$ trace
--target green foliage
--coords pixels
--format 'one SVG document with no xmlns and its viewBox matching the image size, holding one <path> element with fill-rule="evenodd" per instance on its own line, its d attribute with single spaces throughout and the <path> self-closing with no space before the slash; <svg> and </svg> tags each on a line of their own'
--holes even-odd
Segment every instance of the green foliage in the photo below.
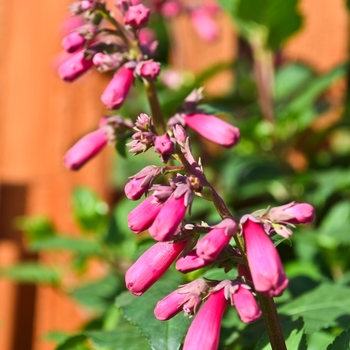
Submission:
<svg viewBox="0 0 350 350">
<path fill-rule="evenodd" d="M 307 350 L 306 337 L 304 330 L 304 324 L 302 318 L 293 321 L 286 319 L 281 319 L 281 324 L 283 332 L 284 337 L 286 342 L 287 349 L 303 350 Z M 259 341 L 254 349 L 255 350 L 270 350 L 271 346 L 269 342 L 266 332 Z"/>
<path fill-rule="evenodd" d="M 16 218 L 15 222 L 15 226 L 20 230 L 25 231 L 27 241 L 32 242 L 39 241 L 43 239 L 48 238 L 53 236 L 55 232 L 53 225 L 49 218 L 42 216 L 32 216 L 30 217 L 20 217 Z"/>
<path fill-rule="evenodd" d="M 348 331 L 343 331 L 334 341 L 334 342 L 327 347 L 327 350 L 349 350 L 350 348 L 350 330 L 346 330 Z"/>
<path fill-rule="evenodd" d="M 61 277 L 59 272 L 57 269 L 51 268 L 43 264 L 36 263 L 25 263 L 14 265 L 10 267 L 1 269 L 0 271 L 0 275 L 21 283 L 31 283 L 35 284 L 56 286 L 59 285 Z"/>
<path fill-rule="evenodd" d="M 305 325 L 305 333 L 310 334 L 323 328 L 327 328 L 331 326 L 342 326 L 350 323 L 350 315 L 348 311 L 350 308 L 350 301 L 348 297 L 350 289 L 341 285 L 337 285 L 329 283 L 323 283 L 317 288 L 306 293 L 286 304 L 282 306 L 279 310 L 282 314 L 290 316 L 294 319 L 301 317 L 303 318 Z"/>
<path fill-rule="evenodd" d="M 101 200 L 90 189 L 79 187 L 74 190 L 73 194 L 72 203 L 72 207 L 73 215 L 77 223 L 83 231 L 92 232 L 96 231 L 98 232 L 105 227 L 106 221 L 106 215 L 109 209 L 106 203 Z"/>
<path fill-rule="evenodd" d="M 254 41 L 255 36 L 264 35 L 267 46 L 272 49 L 276 49 L 282 45 L 288 38 L 301 28 L 302 22 L 302 18 L 297 7 L 299 0 L 252 0 L 248 1 L 240 0 L 219 0 L 223 6 L 232 16 L 235 22 L 238 26 L 242 35 L 249 40 Z"/>
<path fill-rule="evenodd" d="M 94 309 L 101 312 L 106 311 L 114 301 L 115 296 L 123 289 L 123 284 L 121 280 L 116 276 L 110 274 L 100 280 L 96 281 L 86 284 L 80 286 L 71 291 L 70 295 L 77 300 L 80 304 L 85 306 L 85 307 Z"/>
<path fill-rule="evenodd" d="M 160 281 L 142 296 L 138 297 L 131 295 L 130 292 L 123 292 L 116 300 L 116 304 L 122 311 L 124 316 L 130 323 L 134 324 L 140 329 L 141 333 L 145 336 L 153 350 L 175 350 L 180 349 L 180 345 L 183 340 L 190 322 L 189 318 L 184 318 L 182 314 L 180 314 L 168 321 L 160 322 L 154 317 L 153 310 L 157 302 L 163 298 L 172 291 L 177 288 L 178 283 L 171 281 L 162 282 Z"/>
</svg>

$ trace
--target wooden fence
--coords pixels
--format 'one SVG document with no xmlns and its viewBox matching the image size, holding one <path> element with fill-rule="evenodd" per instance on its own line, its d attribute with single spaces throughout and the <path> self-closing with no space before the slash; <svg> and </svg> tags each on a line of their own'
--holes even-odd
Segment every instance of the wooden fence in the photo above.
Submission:
<svg viewBox="0 0 350 350">
<path fill-rule="evenodd" d="M 68 257 L 55 255 L 33 256 L 25 252 L 22 234 L 14 229 L 13 220 L 16 216 L 42 213 L 52 217 L 60 231 L 77 232 L 69 215 L 69 195 L 76 184 L 88 185 L 107 200 L 110 194 L 107 173 L 111 152 L 105 151 L 77 173 L 70 173 L 62 165 L 60 160 L 72 142 L 88 131 L 94 128 L 104 110 L 99 97 L 108 81 L 93 71 L 72 84 L 66 84 L 59 79 L 53 69 L 53 59 L 60 50 L 60 26 L 65 15 L 69 0 L 33 1 L 25 4 L 19 0 L 0 0 L 0 42 L 2 50 L 0 58 L 0 116 L 0 268 L 21 260 L 38 259 L 64 264 Z M 84 310 L 78 308 L 68 298 L 51 288 L 15 284 L 3 278 L 0 282 L 0 350 L 48 350 L 53 348 L 52 344 L 42 340 L 41 335 L 51 330 L 74 331 L 87 316 Z M 304 29 L 292 39 L 285 50 L 285 54 L 288 58 L 307 62 L 320 71 L 325 71 L 346 60 L 348 56 L 348 40 L 349 22 L 344 0 L 302 0 L 300 6 L 306 18 Z M 214 47 L 200 41 L 184 17 L 171 24 L 175 30 L 174 38 L 180 49 L 173 53 L 173 65 L 198 71 L 218 61 L 234 57 L 236 50 L 236 38 L 228 19 L 221 15 L 217 16 L 222 35 Z M 214 90 L 225 89 L 230 82 L 230 76 L 223 76 L 211 83 Z M 101 267 L 97 265 L 90 270 L 91 276 L 99 276 Z"/>
</svg>

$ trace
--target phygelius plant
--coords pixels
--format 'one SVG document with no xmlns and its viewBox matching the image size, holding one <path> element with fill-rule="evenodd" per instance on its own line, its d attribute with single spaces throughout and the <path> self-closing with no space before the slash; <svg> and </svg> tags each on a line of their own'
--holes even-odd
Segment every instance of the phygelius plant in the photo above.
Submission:
<svg viewBox="0 0 350 350">
<path fill-rule="evenodd" d="M 126 286 L 136 296 L 142 295 L 165 274 L 168 268 L 176 261 L 176 269 L 184 273 L 197 270 L 205 266 L 219 265 L 227 271 L 237 267 L 237 279 L 213 280 L 198 279 L 180 287 L 159 301 L 153 314 L 160 320 L 168 320 L 183 310 L 187 316 L 195 316 L 184 342 L 183 350 L 214 350 L 218 348 L 221 320 L 230 304 L 235 307 L 240 318 L 245 323 L 255 322 L 263 315 L 273 349 L 282 350 L 286 348 L 278 318 L 272 297 L 281 296 L 289 284 L 281 259 L 272 239 L 277 234 L 286 239 L 290 237 L 295 224 L 310 224 L 315 216 L 313 207 L 306 203 L 290 203 L 282 206 L 247 214 L 240 218 L 234 217 L 222 198 L 209 181 L 198 157 L 193 154 L 187 128 L 213 143 L 228 148 L 235 146 L 240 140 L 240 133 L 238 128 L 201 108 L 201 89 L 195 90 L 190 94 L 176 114 L 165 117 L 159 102 L 155 82 L 160 72 L 160 64 L 152 59 L 151 55 L 154 51 L 154 42 L 141 39 L 150 16 L 150 9 L 136 1 L 116 0 L 116 7 L 121 13 L 123 20 L 119 23 L 101 0 L 76 1 L 71 8 L 73 15 L 83 16 L 86 22 L 83 28 L 77 28 L 63 40 L 63 46 L 71 55 L 58 69 L 61 79 L 72 81 L 94 67 L 103 72 L 113 71 L 113 76 L 100 97 L 108 110 L 118 110 L 126 100 L 133 84 L 139 81 L 145 86 L 151 110 L 150 116 L 142 112 L 131 122 L 117 115 L 105 117 L 96 131 L 87 134 L 70 149 L 64 158 L 65 165 L 72 170 L 77 170 L 98 153 L 106 144 L 130 137 L 128 144 L 130 153 L 137 155 L 150 151 L 157 153 L 163 165 L 149 165 L 131 177 L 125 188 L 127 199 L 134 200 L 145 199 L 125 217 L 130 230 L 137 234 L 147 230 L 155 243 L 125 272 Z M 212 202 L 222 220 L 213 224 L 189 222 L 189 214 L 197 196 Z M 187 11 L 198 31 L 204 23 L 206 29 L 200 33 L 207 40 L 213 40 L 217 35 L 217 29 L 213 17 L 214 10 L 207 7 L 195 7 Z M 184 10 L 177 1 L 158 1 L 158 11 L 169 18 Z"/>
</svg>

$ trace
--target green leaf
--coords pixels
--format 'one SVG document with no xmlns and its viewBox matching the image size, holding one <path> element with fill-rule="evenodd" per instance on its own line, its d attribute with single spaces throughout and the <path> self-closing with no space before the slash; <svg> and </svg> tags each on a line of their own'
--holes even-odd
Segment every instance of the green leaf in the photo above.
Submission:
<svg viewBox="0 0 350 350">
<path fill-rule="evenodd" d="M 350 245 L 350 235 L 346 234 L 350 226 L 350 204 L 348 200 L 345 200 L 335 204 L 330 210 L 322 221 L 321 226 L 317 229 L 317 233 L 318 241 L 321 246 L 326 247 L 333 248 L 338 246 L 338 244 L 343 244 Z"/>
<path fill-rule="evenodd" d="M 292 321 L 286 318 L 281 318 L 281 325 L 286 344 L 287 349 L 303 350 L 307 350 L 306 340 L 306 336 L 304 332 L 304 324 L 302 318 L 297 319 L 296 321 Z M 268 337 L 266 331 L 257 344 L 254 350 L 270 350 L 271 348 Z"/>
<path fill-rule="evenodd" d="M 86 345 L 85 344 L 86 339 L 86 335 L 82 334 L 77 334 L 72 336 L 71 336 L 66 339 L 58 345 L 55 349 L 56 350 L 90 350 L 90 348 Z"/>
<path fill-rule="evenodd" d="M 74 217 L 77 222 L 82 229 L 86 231 L 99 231 L 105 226 L 106 222 L 106 215 L 109 209 L 107 204 L 103 201 L 94 193 L 90 190 L 82 187 L 77 187 L 73 192 L 72 202 L 73 212 Z"/>
<path fill-rule="evenodd" d="M 293 319 L 303 317 L 305 325 L 305 330 L 307 334 L 320 330 L 320 329 L 342 324 L 350 320 L 350 315 L 348 310 L 350 310 L 350 288 L 339 285 L 325 283 L 295 299 L 291 302 L 282 306 L 279 310 L 280 313 L 293 317 Z"/>
<path fill-rule="evenodd" d="M 120 139 L 118 139 L 115 145 L 115 148 L 117 152 L 121 157 L 125 158 L 127 157 L 126 146 L 127 141 L 128 137 L 129 136 L 127 136 Z"/>
<path fill-rule="evenodd" d="M 308 346 L 308 350 L 315 350 L 326 349 L 328 344 L 330 344 L 334 339 L 334 335 L 331 334 L 324 331 L 319 331 L 308 335 L 307 342 Z"/>
<path fill-rule="evenodd" d="M 70 295 L 77 300 L 83 305 L 87 307 L 95 309 L 100 311 L 104 311 L 114 303 L 114 298 L 118 293 L 124 286 L 118 277 L 113 274 L 110 274 L 102 279 L 94 282 L 83 285 L 73 290 Z"/>
<path fill-rule="evenodd" d="M 60 282 L 60 275 L 57 270 L 48 267 L 39 263 L 24 263 L 22 264 L 15 265 L 5 269 L 0 269 L 0 275 L 11 279 L 21 283 L 28 283 L 48 285 L 57 286 Z"/>
<path fill-rule="evenodd" d="M 277 101 L 287 98 L 294 94 L 299 90 L 304 88 L 306 83 L 314 76 L 310 68 L 300 64 L 288 64 L 282 66 L 277 72 L 275 78 L 275 96 Z"/>
<path fill-rule="evenodd" d="M 133 210 L 138 203 L 134 201 L 131 201 L 126 198 L 124 198 L 119 201 L 114 209 L 113 214 L 111 218 L 105 239 L 105 243 L 109 245 L 113 245 L 115 250 L 119 255 L 129 257 L 134 253 L 136 249 L 136 245 L 135 234 L 129 229 L 127 220 L 127 216 L 129 212 Z"/>
<path fill-rule="evenodd" d="M 298 30 L 301 26 L 302 22 L 302 18 L 297 8 L 298 0 L 249 0 L 251 1 L 239 0 L 235 1 L 231 0 L 226 3 L 226 0 L 221 0 L 220 2 L 227 11 L 231 14 L 241 33 L 245 37 L 250 41 L 257 31 L 266 33 L 266 42 L 267 46 L 273 49 L 276 49 L 282 45 L 282 43 Z"/>
<path fill-rule="evenodd" d="M 53 225 L 50 219 L 44 216 L 25 216 L 21 217 L 17 217 L 15 221 L 15 226 L 24 232 L 28 241 L 30 242 L 37 241 L 51 237 L 55 235 L 55 230 Z"/>
<path fill-rule="evenodd" d="M 141 334 L 139 330 L 134 326 L 130 324 L 124 323 L 126 324 L 119 325 L 116 329 L 108 331 L 95 331 L 85 332 L 85 334 L 89 340 L 92 344 L 94 349 L 99 350 L 140 350 L 144 350 L 151 349 L 147 341 Z"/>
<path fill-rule="evenodd" d="M 327 350 L 350 350 L 350 329 L 347 330 L 342 332 L 334 341 L 334 342 L 327 347 Z"/>
<path fill-rule="evenodd" d="M 154 316 L 153 311 L 156 303 L 177 288 L 177 283 L 168 280 L 167 282 L 160 281 L 143 295 L 141 297 L 137 297 L 127 292 L 121 294 L 116 300 L 116 304 L 122 311 L 125 318 L 131 323 L 136 325 L 147 339 L 153 350 L 178 350 L 180 347 L 191 321 L 180 314 L 168 321 L 160 322 Z"/>
<path fill-rule="evenodd" d="M 54 236 L 35 242 L 30 245 L 30 249 L 34 251 L 56 251 L 65 250 L 70 251 L 77 254 L 90 255 L 95 255 L 100 256 L 102 253 L 101 247 L 99 243 L 94 241 L 90 241 L 83 239 L 76 238 L 64 236 Z"/>
<path fill-rule="evenodd" d="M 337 67 L 323 75 L 319 77 L 315 78 L 308 84 L 305 87 L 295 99 L 288 105 L 286 109 L 286 113 L 293 112 L 299 112 L 311 106 L 319 95 L 329 88 L 335 81 L 346 75 L 347 69 L 345 65 L 342 65 Z"/>
</svg>

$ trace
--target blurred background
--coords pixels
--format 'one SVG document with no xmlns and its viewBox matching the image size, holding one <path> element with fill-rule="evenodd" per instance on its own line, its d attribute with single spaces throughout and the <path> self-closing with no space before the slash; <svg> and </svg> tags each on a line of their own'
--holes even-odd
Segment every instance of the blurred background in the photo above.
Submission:
<svg viewBox="0 0 350 350">
<path fill-rule="evenodd" d="M 0 160 L 0 265 L 2 269 L 24 261 L 54 264 L 64 266 L 71 259 L 70 255 L 58 252 L 28 252 L 22 230 L 14 223 L 17 217 L 40 214 L 50 218 L 59 232 L 68 232 L 73 236 L 79 232 L 70 213 L 72 209 L 71 194 L 76 185 L 87 186 L 111 206 L 120 198 L 122 192 L 118 181 L 125 182 L 126 176 L 115 170 L 119 164 L 112 149 L 106 149 L 78 172 L 69 172 L 62 164 L 63 155 L 73 143 L 86 133 L 94 129 L 105 111 L 100 96 L 110 78 L 93 70 L 73 83 L 68 84 L 60 80 L 54 69 L 55 61 L 62 50 L 61 45 L 69 0 L 42 1 L 24 5 L 20 0 L 4 1 L 0 2 L 1 77 Z M 166 51 L 160 58 L 168 67 L 198 74 L 218 64 L 240 61 L 232 68 L 220 70 L 205 80 L 205 95 L 215 103 L 221 102 L 232 112 L 231 104 L 236 101 L 232 86 L 238 86 L 243 91 L 237 105 L 255 117 L 258 113 L 249 107 L 255 95 L 250 96 L 251 83 L 243 78 L 251 66 L 251 54 L 240 37 L 231 19 L 222 11 L 214 16 L 220 31 L 218 38 L 210 43 L 200 40 L 187 15 L 181 15 L 166 23 L 171 32 L 172 51 L 162 40 L 160 48 Z M 91 313 L 74 302 L 60 289 L 44 283 L 36 285 L 25 283 L 25 277 L 17 275 L 12 279 L 22 280 L 22 284 L 6 278 L 0 278 L 0 350 L 53 350 L 53 344 L 42 338 L 43 334 L 53 330 L 73 332 L 91 317 Z M 286 64 L 297 63 L 309 68 L 314 77 L 324 74 L 347 62 L 349 50 L 349 14 L 345 0 L 300 0 L 297 6 L 303 17 L 303 24 L 276 52 L 275 64 L 277 68 Z M 327 167 L 334 165 L 330 160 L 329 145 L 340 148 L 349 140 L 349 134 L 338 134 L 322 143 L 323 153 L 303 147 L 303 142 L 310 137 L 310 130 L 323 134 L 341 120 L 346 108 L 347 86 L 346 71 L 328 79 L 321 90 L 324 108 L 318 109 L 320 117 L 298 133 L 298 142 L 287 145 L 281 155 L 289 167 L 288 174 L 296 174 L 300 180 L 288 179 L 303 184 L 310 168 Z M 81 279 L 93 280 L 106 274 L 106 267 L 97 259 L 90 259 Z M 268 202 L 269 196 L 252 204 L 253 196 L 247 192 L 238 194 L 232 205 L 238 211 Z M 271 187 L 271 197 L 277 203 L 285 198 L 277 180 Z M 324 187 L 350 174 L 345 172 L 337 177 L 322 179 Z M 303 198 L 304 191 L 298 186 L 288 199 Z M 241 126 L 244 114 L 237 106 L 236 120 Z M 259 136 L 248 124 L 242 134 Z M 197 76 L 187 72 L 187 89 Z M 300 71 L 288 71 L 284 79 L 293 79 Z M 349 160 L 346 148 L 340 156 L 344 165 Z M 209 146 L 208 158 L 216 156 L 217 149 Z M 342 195 L 337 193 L 327 205 L 336 203 Z M 321 201 L 321 217 L 327 213 L 327 206 Z M 261 146 L 262 152 L 268 153 L 272 150 L 266 144 Z M 74 283 L 74 276 L 65 275 L 68 284 Z M 125 106 L 125 112 L 134 111 L 136 107 Z M 40 280 L 45 271 L 36 270 Z M 246 147 L 256 149 L 251 144 L 243 143 Z M 258 174 L 264 173 L 265 169 L 260 169 Z"/>
</svg>

